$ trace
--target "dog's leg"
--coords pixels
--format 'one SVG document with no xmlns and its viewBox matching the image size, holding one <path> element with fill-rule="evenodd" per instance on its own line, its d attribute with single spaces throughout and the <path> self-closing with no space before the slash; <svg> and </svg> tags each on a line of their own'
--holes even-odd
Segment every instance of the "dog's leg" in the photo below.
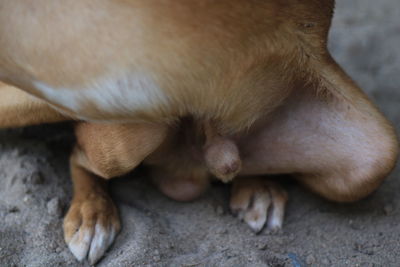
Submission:
<svg viewBox="0 0 400 267">
<path fill-rule="evenodd" d="M 80 164 L 84 167 L 101 177 L 107 179 L 123 175 L 134 169 L 138 165 L 149 155 L 157 149 L 164 141 L 167 135 L 168 125 L 139 123 L 133 124 L 105 124 L 83 123 L 78 123 L 75 128 L 78 146 L 77 155 Z"/>
<path fill-rule="evenodd" d="M 239 145 L 243 162 L 241 175 L 291 174 L 302 183 L 313 191 L 326 198 L 334 201 L 343 202 L 356 201 L 366 196 L 375 190 L 394 167 L 398 153 L 398 142 L 394 130 L 390 124 L 353 82 L 339 68 L 334 63 L 323 70 L 320 80 L 319 90 L 333 90 L 317 92 L 308 88 L 301 88 L 271 117 L 257 123 L 248 135 L 239 138 Z M 255 203 L 257 189 L 253 189 L 251 194 L 243 188 L 242 203 Z M 263 221 L 250 220 L 249 225 L 254 229 L 260 228 Z M 268 200 L 264 200 L 264 212 L 268 207 Z M 230 204 L 235 209 L 235 197 Z"/>
<path fill-rule="evenodd" d="M 206 165 L 208 169 L 215 177 L 224 182 L 229 182 L 240 172 L 241 166 L 241 161 L 238 148 L 234 141 L 226 137 L 220 135 L 216 129 L 212 122 L 208 121 L 204 123 L 204 127 L 205 135 L 206 139 L 204 149 L 204 157 Z"/>
<path fill-rule="evenodd" d="M 62 115 L 45 102 L 34 97 L 15 87 L 0 82 L 0 128 L 21 127 L 46 123 L 50 123 L 70 120 L 70 118 Z"/>
<path fill-rule="evenodd" d="M 71 158 L 71 172 L 74 185 L 74 195 L 72 203 L 67 215 L 64 220 L 64 231 L 65 239 L 70 249 L 77 259 L 82 260 L 87 257 L 92 264 L 99 260 L 113 241 L 120 228 L 120 223 L 116 208 L 107 192 L 105 178 L 109 179 L 127 173 L 142 162 L 144 158 L 156 149 L 163 141 L 166 135 L 167 127 L 146 124 L 109 125 L 85 123 L 81 122 L 76 125 L 77 144 Z"/>
<path fill-rule="evenodd" d="M 332 91 L 332 102 L 324 103 L 315 99 L 308 107 L 304 104 L 303 111 L 312 114 L 310 124 L 303 128 L 308 136 L 319 133 L 314 143 L 319 149 L 312 153 L 307 152 L 307 146 L 302 154 L 311 161 L 303 172 L 299 172 L 296 176 L 302 183 L 317 193 L 331 200 L 342 202 L 355 201 L 361 199 L 377 189 L 377 188 L 392 170 L 396 163 L 399 151 L 399 143 L 394 128 L 354 83 L 335 63 L 331 62 L 321 68 L 321 85 Z M 308 99 L 303 99 L 303 103 L 307 103 Z"/>
<path fill-rule="evenodd" d="M 359 89 L 343 72 L 336 64 L 332 63 L 321 68 L 322 75 L 318 80 L 320 90 L 328 90 L 317 93 L 313 90 L 307 88 L 299 89 L 275 115 L 264 122 L 259 124 L 253 132 L 241 140 L 240 145 L 242 151 L 243 173 L 249 175 L 290 173 L 309 188 L 328 199 L 341 202 L 354 201 L 365 197 L 378 187 L 394 166 L 398 155 L 398 144 L 395 132 L 391 125 Z"/>
<path fill-rule="evenodd" d="M 71 158 L 71 174 L 74 186 L 74 196 L 68 212 L 64 220 L 64 237 L 67 244 L 71 251 L 80 262 L 87 257 L 92 265 L 96 263 L 103 255 L 108 247 L 111 245 L 120 229 L 120 222 L 117 210 L 107 191 L 107 181 L 95 175 L 86 169 L 80 166 L 77 152 L 74 152 Z"/>
</svg>

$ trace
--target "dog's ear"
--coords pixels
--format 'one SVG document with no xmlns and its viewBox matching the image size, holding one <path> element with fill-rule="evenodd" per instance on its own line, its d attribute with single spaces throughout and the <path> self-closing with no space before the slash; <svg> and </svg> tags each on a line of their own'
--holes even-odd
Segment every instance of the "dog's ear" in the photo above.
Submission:
<svg viewBox="0 0 400 267">
<path fill-rule="evenodd" d="M 15 87 L 0 82 L 0 128 L 4 128 L 21 127 L 46 123 L 51 123 L 71 120 L 71 119 L 60 113 L 45 102 L 34 97 Z"/>
</svg>

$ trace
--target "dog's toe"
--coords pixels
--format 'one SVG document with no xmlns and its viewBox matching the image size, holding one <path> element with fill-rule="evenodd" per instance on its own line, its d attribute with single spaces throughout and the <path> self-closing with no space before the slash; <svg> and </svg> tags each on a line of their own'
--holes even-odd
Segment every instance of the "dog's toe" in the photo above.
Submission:
<svg viewBox="0 0 400 267">
<path fill-rule="evenodd" d="M 230 205 L 232 212 L 247 223 L 253 231 L 257 232 L 261 231 L 266 224 L 268 229 L 275 231 L 281 229 L 283 223 L 285 207 L 287 200 L 287 193 L 276 184 L 261 178 L 243 178 L 241 177 L 234 181 L 231 198 Z"/>
<path fill-rule="evenodd" d="M 269 194 L 265 192 L 258 192 L 253 195 L 252 205 L 245 211 L 244 220 L 250 227 L 250 228 L 256 232 L 257 232 L 261 231 L 267 221 L 268 211 L 271 201 Z"/>
<path fill-rule="evenodd" d="M 98 224 L 97 224 L 95 228 L 95 234 L 91 243 L 91 245 L 88 257 L 90 264 L 94 264 L 103 256 L 107 249 L 113 242 L 116 236 L 117 230 L 117 226 L 111 225 L 110 225 L 109 229 L 107 229 L 102 226 Z"/>
<path fill-rule="evenodd" d="M 79 231 L 74 234 L 68 243 L 68 246 L 70 250 L 76 258 L 80 261 L 81 261 L 85 258 L 86 258 L 88 252 L 92 238 L 92 233 L 91 229 L 86 229 L 80 228 Z"/>
</svg>

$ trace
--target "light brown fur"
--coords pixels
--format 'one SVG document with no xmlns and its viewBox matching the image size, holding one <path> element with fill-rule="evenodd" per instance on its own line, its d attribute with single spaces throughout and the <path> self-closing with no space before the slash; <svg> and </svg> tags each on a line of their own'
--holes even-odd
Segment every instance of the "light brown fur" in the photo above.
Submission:
<svg viewBox="0 0 400 267">
<path fill-rule="evenodd" d="M 248 127 L 258 118 L 269 113 L 282 103 L 298 82 L 302 82 L 320 67 L 320 62 L 326 62 L 325 38 L 329 27 L 333 4 L 332 0 L 323 2 L 310 0 L 304 3 L 294 0 L 287 1 L 225 0 L 216 2 L 209 0 L 181 0 L 167 1 L 145 0 L 85 0 L 60 4 L 55 2 L 40 0 L 33 5 L 21 0 L 10 1 L 2 0 L 0 18 L 0 78 L 51 102 L 71 115 L 91 119 L 126 121 L 150 120 L 159 122 L 172 120 L 187 115 L 215 120 L 223 133 L 235 133 Z M 54 88 L 65 88 L 69 90 L 82 90 L 104 77 L 119 79 L 118 73 L 134 74 L 138 72 L 148 74 L 153 77 L 167 98 L 168 102 L 132 113 L 134 109 L 114 113 L 100 108 L 89 98 L 78 110 L 71 110 L 45 96 L 32 83 L 42 82 Z"/>
<path fill-rule="evenodd" d="M 49 123 L 63 121 L 71 119 L 57 112 L 55 112 L 53 108 L 45 102 L 35 98 L 16 88 L 0 82 L 0 96 L 1 94 L 0 103 L 1 125 L 2 128 L 8 128 L 39 124 L 44 123 Z"/>
<path fill-rule="evenodd" d="M 231 205 L 255 231 L 259 231 L 266 222 L 268 207 L 273 205 L 277 221 L 267 225 L 273 228 L 280 228 L 287 196 L 276 184 L 264 182 L 261 175 L 287 173 L 320 195 L 332 200 L 343 202 L 358 200 L 374 191 L 395 165 L 398 153 L 398 142 L 392 126 L 330 56 L 325 47 L 334 1 L 255 1 L 183 1 L 148 1 L 87 0 L 60 5 L 49 1 L 32 5 L 19 0 L 9 1 L 3 0 L 0 18 L 0 78 L 42 98 L 47 98 L 32 85 L 32 81 L 42 81 L 56 88 L 79 90 L 104 75 L 116 75 L 110 70 L 121 69 L 129 73 L 144 69 L 150 71 L 168 97 L 168 102 L 138 111 L 114 113 L 101 109 L 89 98 L 80 110 L 68 110 L 59 103 L 51 103 L 73 116 L 85 116 L 89 118 L 129 123 L 112 125 L 80 122 L 76 124 L 77 145 L 71 158 L 71 166 L 75 189 L 75 196 L 64 225 L 66 241 L 79 259 L 87 257 L 93 262 L 98 261 L 106 247 L 96 251 L 82 233 L 91 233 L 91 239 L 96 240 L 94 220 L 106 229 L 107 239 L 119 228 L 118 214 L 99 177 L 108 178 L 124 174 L 142 162 L 152 167 L 152 176 L 163 193 L 177 200 L 189 200 L 198 196 L 208 187 L 210 171 L 218 176 L 228 154 L 241 163 L 242 168 L 231 173 L 241 176 L 234 180 Z M 31 13 L 14 23 L 9 23 L 29 9 Z M 37 106 L 41 111 L 48 106 Z"/>
</svg>

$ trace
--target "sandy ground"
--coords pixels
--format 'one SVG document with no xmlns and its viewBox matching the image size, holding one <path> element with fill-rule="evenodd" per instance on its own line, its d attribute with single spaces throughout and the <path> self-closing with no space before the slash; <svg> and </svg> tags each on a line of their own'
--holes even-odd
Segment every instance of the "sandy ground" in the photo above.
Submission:
<svg viewBox="0 0 400 267">
<path fill-rule="evenodd" d="M 271 234 L 265 231 L 258 235 L 253 234 L 248 227 L 230 215 L 227 208 L 229 187 L 217 184 L 203 197 L 196 202 L 183 204 L 172 201 L 163 196 L 146 181 L 146 175 L 139 171 L 129 177 L 116 180 L 112 186 L 122 217 L 123 229 L 112 248 L 98 266 L 276 266 L 400 266 L 400 205 L 398 201 L 400 185 L 398 168 L 377 192 L 363 201 L 349 205 L 340 205 L 328 202 L 313 195 L 295 184 L 287 185 L 290 197 L 284 229 L 281 233 Z M 62 220 L 71 197 L 71 185 L 68 175 L 68 153 L 72 139 L 69 129 L 64 126 L 48 126 L 4 131 L 0 131 L 0 266 L 88 266 L 76 262 L 64 243 L 62 235 Z M 339 0 L 330 40 L 330 47 L 335 57 L 378 104 L 386 115 L 400 128 L 400 52 L 400 2 L 396 0 Z"/>
</svg>

